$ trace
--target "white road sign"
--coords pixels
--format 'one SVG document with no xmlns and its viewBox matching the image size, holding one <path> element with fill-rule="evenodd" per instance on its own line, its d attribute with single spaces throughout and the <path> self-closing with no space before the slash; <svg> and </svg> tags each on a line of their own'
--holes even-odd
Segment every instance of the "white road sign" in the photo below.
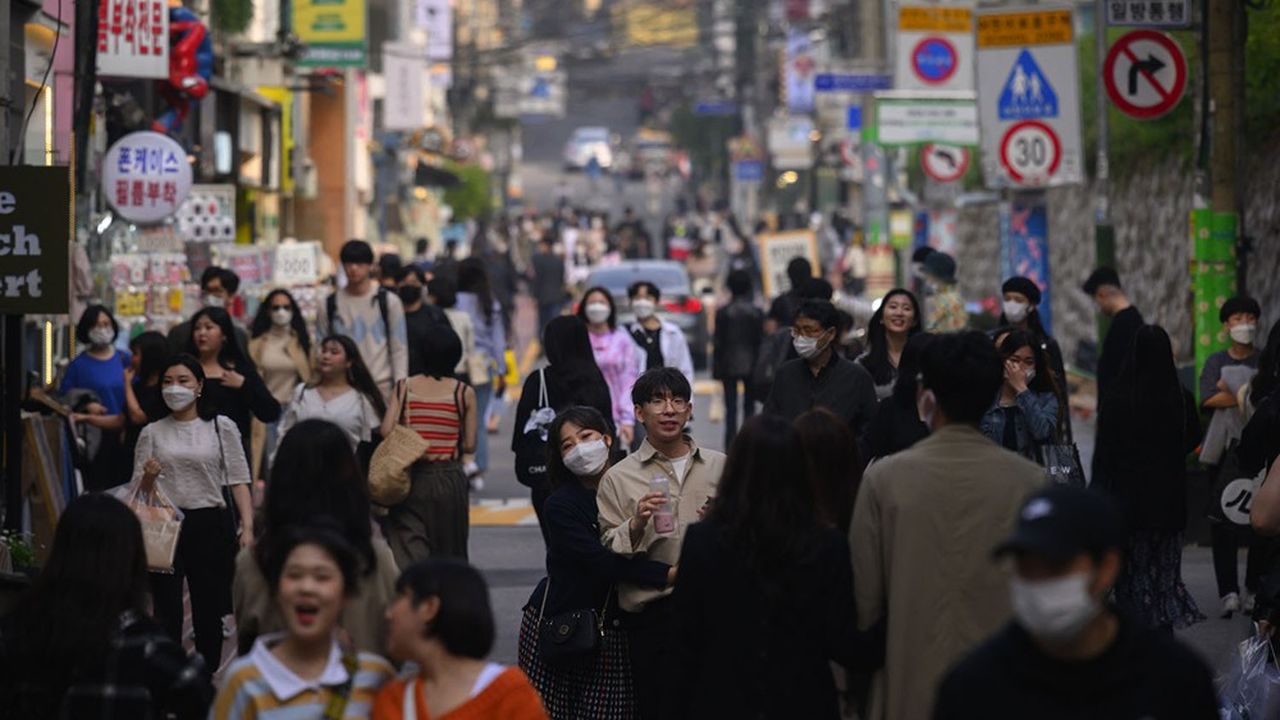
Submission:
<svg viewBox="0 0 1280 720">
<path fill-rule="evenodd" d="M 982 169 L 987 187 L 1006 188 L 1059 186 L 1082 183 L 1084 172 L 1079 114 L 1079 82 L 1074 41 L 1072 10 L 1064 6 L 982 10 L 977 13 L 977 52 L 978 110 L 981 126 Z"/>
<path fill-rule="evenodd" d="M 1108 25 L 1119 26 L 1165 27 L 1185 27 L 1191 24 L 1191 13 L 1192 9 L 1190 0 L 1106 0 Z"/>
<path fill-rule="evenodd" d="M 895 88 L 901 90 L 949 90 L 972 91 L 974 87 L 974 65 L 973 10 L 967 7 L 945 6 L 903 6 L 899 8 L 896 43 Z"/>
<path fill-rule="evenodd" d="M 962 145 L 977 145 L 979 138 L 978 113 L 973 99 L 929 98 L 915 98 L 893 97 L 893 93 L 876 93 L 875 100 L 877 141 L 881 146 L 910 145 L 934 142 Z"/>
</svg>

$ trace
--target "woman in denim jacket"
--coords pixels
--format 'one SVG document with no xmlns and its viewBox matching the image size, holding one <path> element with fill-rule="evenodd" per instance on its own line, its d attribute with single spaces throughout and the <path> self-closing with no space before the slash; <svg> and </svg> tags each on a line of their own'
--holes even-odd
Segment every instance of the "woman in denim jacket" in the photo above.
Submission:
<svg viewBox="0 0 1280 720">
<path fill-rule="evenodd" d="M 1061 408 L 1057 399 L 1057 383 L 1047 355 L 1027 331 L 1015 330 L 997 338 L 997 347 L 1004 360 L 1004 382 L 994 402 L 982 420 L 981 431 L 995 442 L 1030 459 L 1040 462 L 1039 446 L 1053 442 L 1056 432 L 1062 423 L 1065 408 Z"/>
</svg>

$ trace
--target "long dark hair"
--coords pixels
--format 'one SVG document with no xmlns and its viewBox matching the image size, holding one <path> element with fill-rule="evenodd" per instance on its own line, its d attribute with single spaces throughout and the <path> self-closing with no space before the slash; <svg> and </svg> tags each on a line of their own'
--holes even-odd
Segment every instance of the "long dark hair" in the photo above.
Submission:
<svg viewBox="0 0 1280 720">
<path fill-rule="evenodd" d="M 847 533 L 850 525 L 854 503 L 862 477 L 862 464 L 855 438 L 847 423 L 825 408 L 820 407 L 800 415 L 794 422 L 803 449 L 807 467 L 818 502 L 818 510 L 826 522 Z"/>
<path fill-rule="evenodd" d="M 890 361 L 887 334 L 883 319 L 885 307 L 891 299 L 897 296 L 906 296 L 911 302 L 914 309 L 914 324 L 908 329 L 908 339 L 922 330 L 922 322 L 920 304 L 913 292 L 903 288 L 894 288 L 886 294 L 869 321 L 867 334 L 868 340 L 867 354 L 859 360 L 872 376 L 874 382 L 878 385 L 884 385 L 894 379 L 897 371 Z"/>
<path fill-rule="evenodd" d="M 898 374 L 893 390 L 892 401 L 905 408 L 910 408 L 914 410 L 916 404 L 917 384 L 917 377 L 920 372 L 920 360 L 925 349 L 936 337 L 935 333 L 921 332 L 911 337 L 905 346 L 899 361 Z"/>
<path fill-rule="evenodd" d="M 245 353 L 237 338 L 231 317 L 225 309 L 218 307 L 205 307 L 194 314 L 190 321 L 191 333 L 184 352 L 196 358 L 201 357 L 195 343 L 195 325 L 202 318 L 207 318 L 221 329 L 224 341 L 217 358 L 219 364 L 225 369 L 230 369 L 242 374 L 256 372 L 255 365 Z"/>
<path fill-rule="evenodd" d="M 1259 359 L 1258 371 L 1251 382 L 1250 401 L 1256 406 L 1280 386 L 1280 320 L 1272 325 L 1267 341 Z"/>
<path fill-rule="evenodd" d="M 148 608 L 149 585 L 141 525 L 133 512 L 121 502 L 106 494 L 85 494 L 71 501 L 60 517 L 47 563 L 8 619 L 7 646 L 3 695 L 18 702 L 7 706 L 14 717 L 53 717 L 69 684 L 80 673 L 102 664 L 123 613 L 132 611 L 144 617 Z"/>
<path fill-rule="evenodd" d="M 163 378 L 163 374 L 172 367 L 181 366 L 189 370 L 195 377 L 198 384 L 203 387 L 206 383 L 206 377 L 202 366 L 197 358 L 186 353 L 180 353 L 171 357 L 161 370 L 161 385 Z M 216 418 L 216 412 L 210 407 L 205 395 L 202 391 L 198 396 L 196 402 L 197 416 L 206 421 Z M 162 410 L 162 418 L 170 415 L 172 411 L 165 405 Z"/>
<path fill-rule="evenodd" d="M 1007 359 L 1024 346 L 1030 348 L 1035 359 L 1036 375 L 1028 385 L 1028 389 L 1037 393 L 1052 393 L 1056 399 L 1063 397 L 1057 376 L 1050 358 L 1039 337 L 1028 331 L 1013 329 L 1004 336 L 998 349 L 1003 360 Z M 1064 428 L 1068 409 L 1063 402 L 1058 402 L 1057 421 L 1059 428 Z"/>
<path fill-rule="evenodd" d="M 594 286 L 586 290 L 583 294 L 576 313 L 576 317 L 580 318 L 585 324 L 587 321 L 585 312 L 586 310 L 587 298 L 594 293 L 600 293 L 604 295 L 610 308 L 610 312 L 607 323 L 611 330 L 616 329 L 616 317 L 617 313 L 613 295 L 607 288 L 600 286 Z"/>
<path fill-rule="evenodd" d="M 133 338 L 129 344 L 134 355 L 140 357 L 138 372 L 135 381 L 139 386 L 146 386 L 153 378 L 158 384 L 162 371 L 166 369 L 170 358 L 169 344 L 164 335 L 156 331 L 146 331 Z"/>
<path fill-rule="evenodd" d="M 372 545 L 371 508 L 364 477 L 345 431 L 326 420 L 307 419 L 292 427 L 280 441 L 261 511 L 262 522 L 254 552 L 260 568 L 268 568 L 274 540 L 291 525 L 306 524 L 312 517 L 332 516 L 361 559 L 363 575 L 372 574 L 376 568 L 376 558 Z"/>
<path fill-rule="evenodd" d="M 468 257 L 460 262 L 458 268 L 458 291 L 474 293 L 477 297 L 480 310 L 487 322 L 493 322 L 494 300 L 488 274 L 482 259 L 478 257 Z"/>
<path fill-rule="evenodd" d="M 346 374 L 348 383 L 369 401 L 380 418 L 385 416 L 387 409 L 385 401 L 377 385 L 363 360 L 358 347 L 350 338 L 344 335 L 332 334 L 324 338 L 320 343 L 320 347 L 332 342 L 342 347 L 344 353 L 351 364 Z M 314 388 L 319 384 L 320 380 L 317 376 L 309 386 Z"/>
<path fill-rule="evenodd" d="M 612 436 L 612 429 L 601 412 L 592 407 L 578 405 L 567 408 L 558 414 L 548 428 L 547 455 L 547 475 L 552 487 L 577 483 L 579 478 L 565 466 L 560 450 L 562 428 L 567 424 L 572 424 L 581 428 L 595 430 L 605 436 Z"/>
<path fill-rule="evenodd" d="M 732 443 L 710 516 L 726 527 L 726 543 L 751 573 L 767 585 L 788 567 L 809 557 L 815 547 L 822 522 L 808 468 L 796 459 L 805 457 L 799 434 L 792 424 L 775 415 L 756 415 L 744 424 Z M 775 586 L 772 591 L 782 592 L 783 588 Z"/>
<path fill-rule="evenodd" d="M 1136 332 L 1133 343 L 1127 350 L 1112 396 L 1114 407 L 1122 412 L 1131 412 L 1133 422 L 1126 423 L 1132 432 L 1152 438 L 1169 437 L 1180 437 L 1186 426 L 1184 414 L 1186 410 L 1182 387 L 1174 360 L 1171 340 L 1165 330 L 1156 324 L 1144 325 Z"/>
<path fill-rule="evenodd" d="M 550 384 L 564 392 L 566 403 L 578 405 L 590 405 L 592 387 L 608 387 L 604 377 L 595 360 L 585 322 L 577 316 L 557 316 L 548 322 L 543 331 L 543 345 L 549 364 L 545 372 Z"/>
<path fill-rule="evenodd" d="M 256 338 L 268 332 L 274 325 L 271 315 L 272 299 L 279 294 L 287 298 L 291 307 L 292 314 L 290 325 L 304 352 L 309 354 L 311 350 L 311 340 L 306 323 L 293 296 L 286 289 L 278 288 L 268 293 L 261 303 L 255 316 L 250 329 L 251 337 Z"/>
</svg>

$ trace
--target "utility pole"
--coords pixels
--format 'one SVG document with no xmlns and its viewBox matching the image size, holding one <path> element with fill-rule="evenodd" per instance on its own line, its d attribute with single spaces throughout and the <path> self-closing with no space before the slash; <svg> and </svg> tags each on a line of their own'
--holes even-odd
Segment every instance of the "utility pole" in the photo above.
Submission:
<svg viewBox="0 0 1280 720">
<path fill-rule="evenodd" d="M 1238 0 L 1204 0 L 1207 4 L 1207 26 L 1204 30 L 1208 72 L 1209 117 L 1209 151 L 1210 206 L 1215 213 L 1226 213 L 1234 216 L 1234 236 L 1236 251 L 1237 294 L 1246 292 L 1247 256 L 1248 249 L 1242 241 L 1243 207 L 1241 172 L 1244 108 L 1244 46 L 1246 41 L 1244 4 Z"/>
<path fill-rule="evenodd" d="M 1097 137 L 1095 176 L 1095 267 L 1115 267 L 1115 252 L 1114 229 L 1111 223 L 1109 201 L 1109 103 L 1102 78 L 1107 50 L 1106 0 L 1095 0 L 1095 94 Z M 1100 312 L 1097 317 L 1098 343 L 1100 348 L 1109 328 L 1109 319 Z"/>
</svg>

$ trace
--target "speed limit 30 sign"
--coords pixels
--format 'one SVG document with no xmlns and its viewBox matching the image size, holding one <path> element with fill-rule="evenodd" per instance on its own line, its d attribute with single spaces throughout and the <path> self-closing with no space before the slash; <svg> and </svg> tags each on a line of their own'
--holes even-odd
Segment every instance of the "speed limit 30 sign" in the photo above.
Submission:
<svg viewBox="0 0 1280 720">
<path fill-rule="evenodd" d="M 1027 120 L 1017 123 L 1008 129 L 1001 141 L 1000 148 L 1000 161 L 1011 178 L 1019 184 L 1028 185 L 1040 185 L 1047 184 L 1059 167 L 1062 156 L 1061 142 L 1051 126 L 1038 120 Z"/>
</svg>

